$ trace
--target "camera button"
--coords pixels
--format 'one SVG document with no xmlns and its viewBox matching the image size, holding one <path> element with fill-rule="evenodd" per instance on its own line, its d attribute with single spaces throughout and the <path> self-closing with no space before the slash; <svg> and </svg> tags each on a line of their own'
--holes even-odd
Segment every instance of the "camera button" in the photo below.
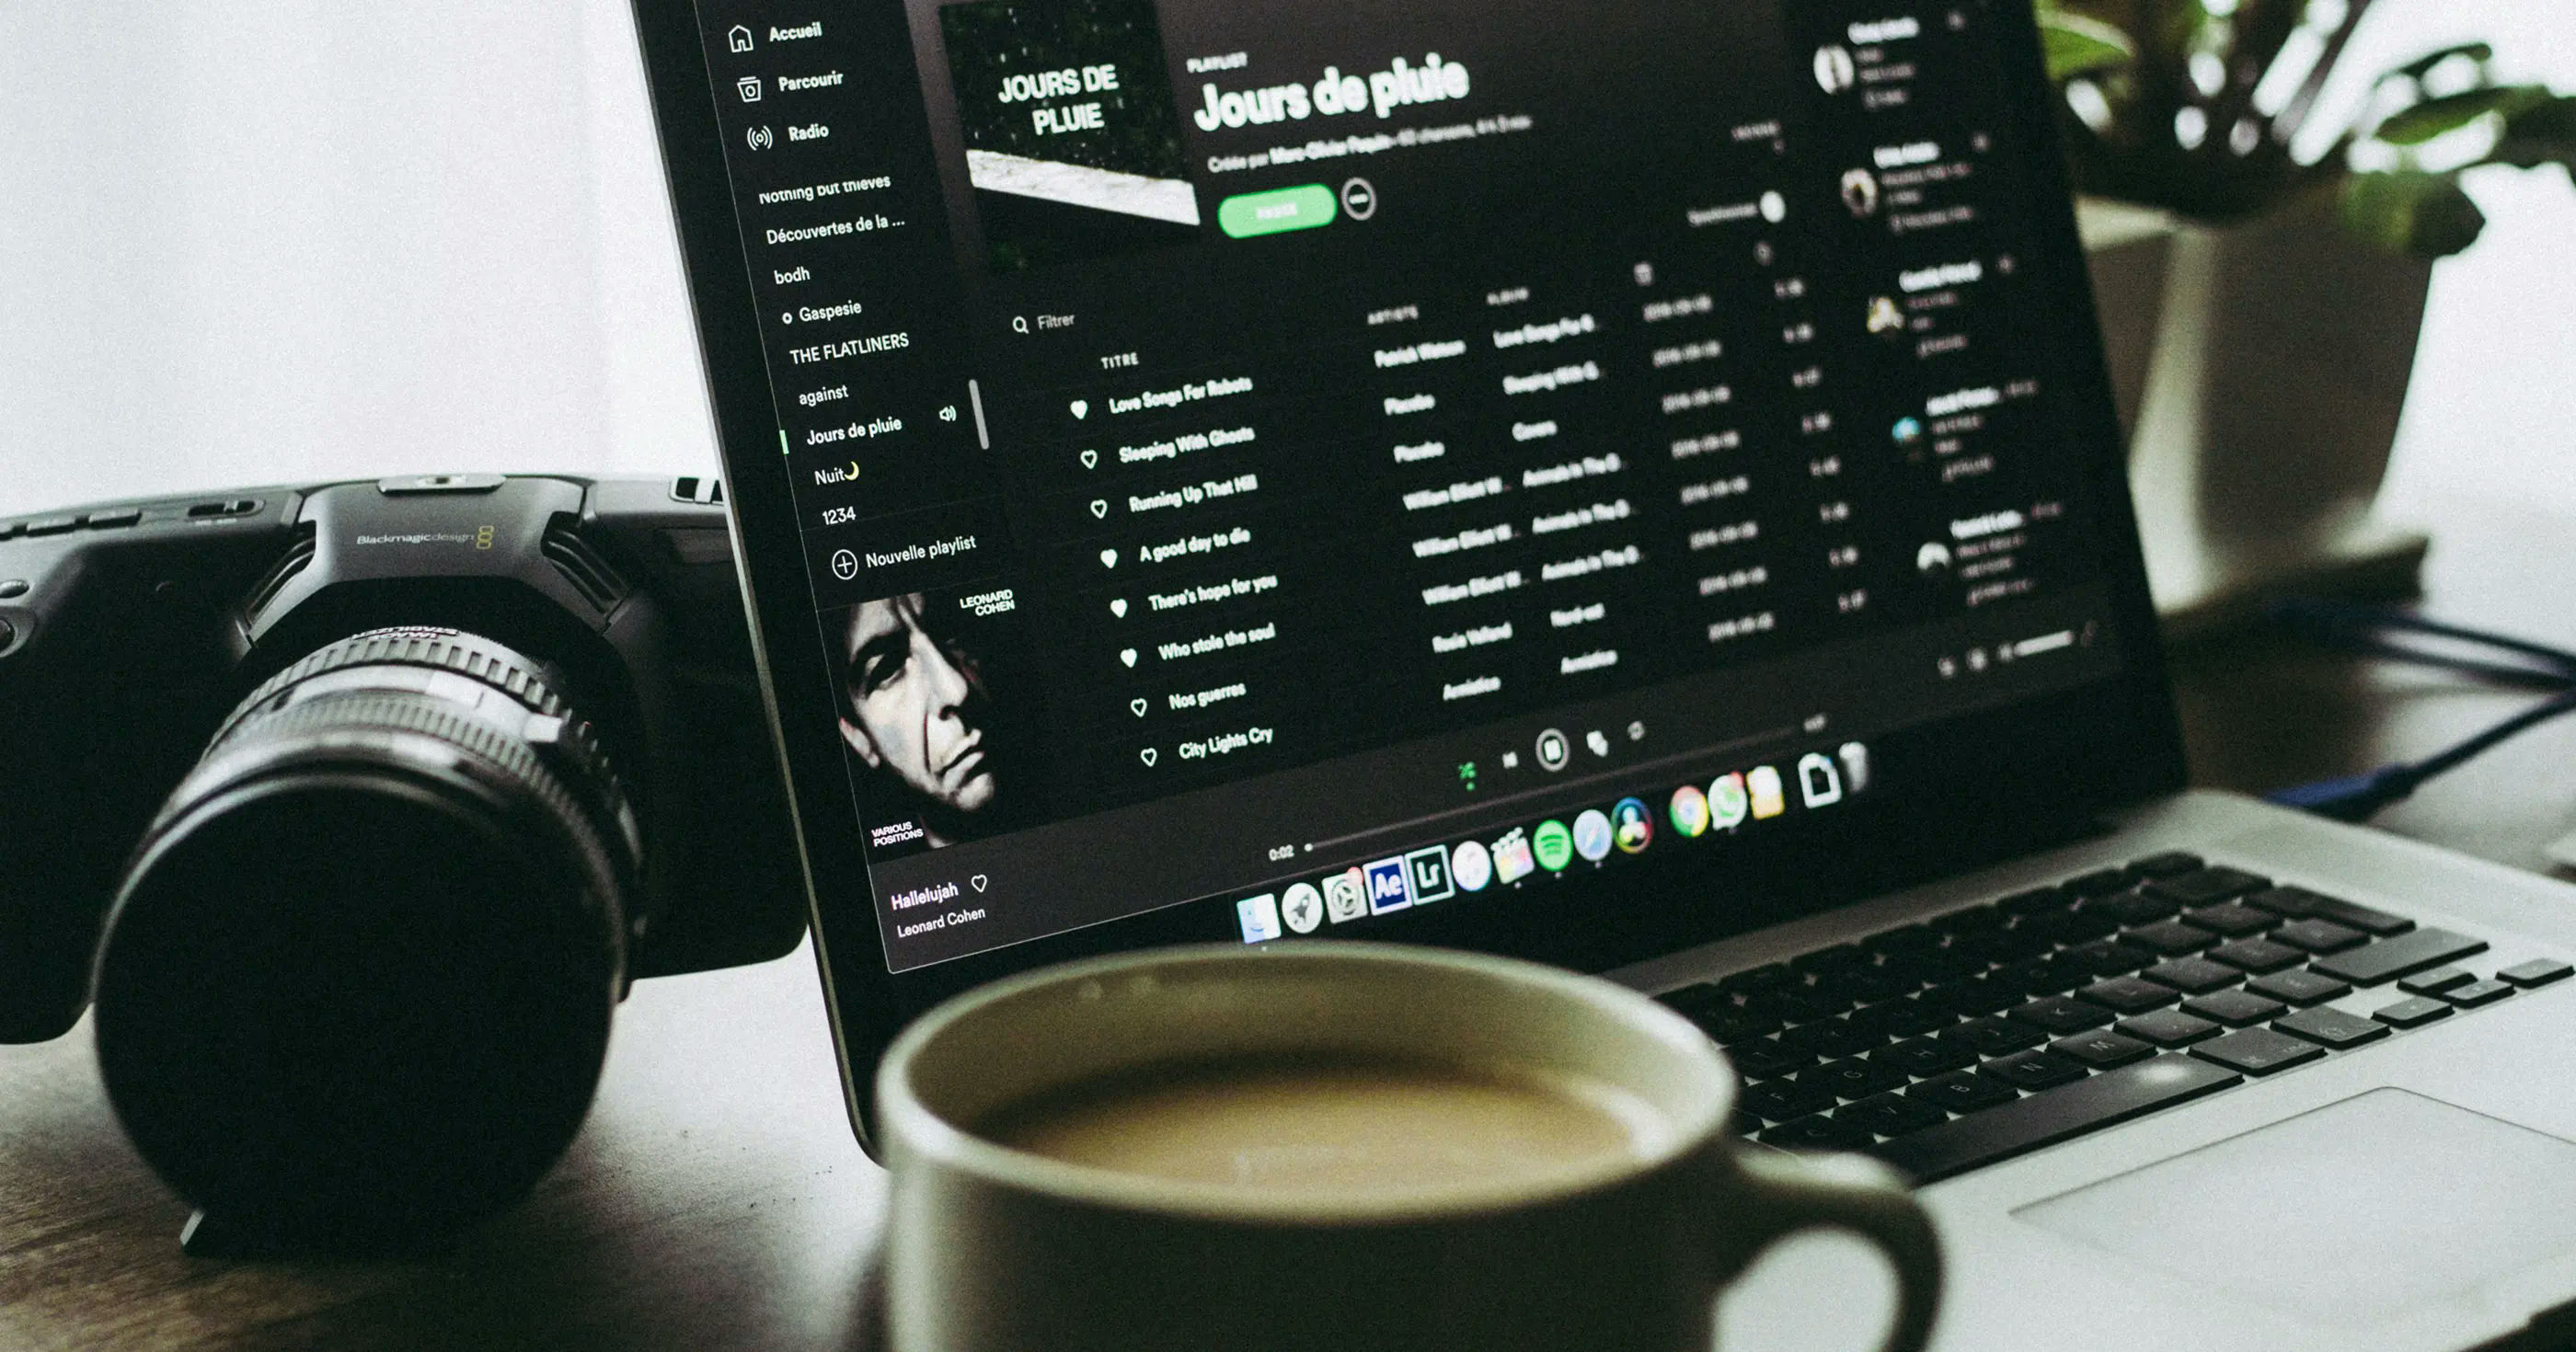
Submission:
<svg viewBox="0 0 2576 1352">
<path fill-rule="evenodd" d="M 93 530 L 129 527 L 136 525 L 141 520 L 141 509 L 131 507 L 90 513 L 84 518 L 83 525 Z"/>
<path fill-rule="evenodd" d="M 71 531 L 78 525 L 79 518 L 72 515 L 35 519 L 26 524 L 26 534 L 32 537 L 59 534 Z"/>
<path fill-rule="evenodd" d="M 31 589 L 26 581 L 19 579 L 0 580 L 0 599 L 14 599 L 25 595 Z"/>
</svg>

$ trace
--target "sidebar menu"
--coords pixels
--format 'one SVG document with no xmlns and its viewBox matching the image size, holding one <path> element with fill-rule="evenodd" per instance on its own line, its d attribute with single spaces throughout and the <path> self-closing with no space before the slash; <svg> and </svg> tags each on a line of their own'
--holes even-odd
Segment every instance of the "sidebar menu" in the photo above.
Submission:
<svg viewBox="0 0 2576 1352">
<path fill-rule="evenodd" d="M 897 5 L 826 6 L 754 20 L 720 0 L 698 6 L 718 114 L 780 422 L 780 448 L 798 508 L 818 607 L 825 609 L 984 577 L 1005 568 L 1010 542 L 995 482 L 985 471 L 979 390 L 959 377 L 963 308 L 903 10 Z"/>
</svg>

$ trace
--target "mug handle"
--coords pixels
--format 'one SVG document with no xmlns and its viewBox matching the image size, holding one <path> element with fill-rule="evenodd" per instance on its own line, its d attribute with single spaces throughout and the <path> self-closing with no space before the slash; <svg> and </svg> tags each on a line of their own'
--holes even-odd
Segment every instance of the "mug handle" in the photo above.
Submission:
<svg viewBox="0 0 2576 1352">
<path fill-rule="evenodd" d="M 1875 1159 L 1853 1154 L 1793 1155 L 1721 1144 L 1713 1148 L 1720 1195 L 1703 1214 L 1724 1219 L 1718 1240 L 1721 1282 L 1730 1281 L 1763 1249 L 1794 1231 L 1815 1228 L 1847 1230 L 1873 1243 L 1889 1258 L 1898 1279 L 1897 1315 L 1882 1352 L 1920 1352 L 1928 1340 L 1943 1286 L 1943 1260 L 1933 1224 L 1900 1175 Z"/>
</svg>

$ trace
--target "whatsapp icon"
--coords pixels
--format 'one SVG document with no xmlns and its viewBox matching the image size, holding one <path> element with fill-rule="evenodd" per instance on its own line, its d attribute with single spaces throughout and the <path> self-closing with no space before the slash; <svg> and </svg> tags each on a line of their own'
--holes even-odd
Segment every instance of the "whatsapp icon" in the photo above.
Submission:
<svg viewBox="0 0 2576 1352">
<path fill-rule="evenodd" d="M 1572 859 L 1573 845 L 1571 832 L 1565 824 L 1550 818 L 1538 825 L 1532 833 L 1532 845 L 1538 862 L 1550 872 L 1562 871 Z"/>
</svg>

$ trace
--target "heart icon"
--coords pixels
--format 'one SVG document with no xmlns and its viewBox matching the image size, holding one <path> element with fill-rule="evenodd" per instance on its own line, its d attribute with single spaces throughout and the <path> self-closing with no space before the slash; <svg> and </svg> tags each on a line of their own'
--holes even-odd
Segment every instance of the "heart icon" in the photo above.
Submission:
<svg viewBox="0 0 2576 1352">
<path fill-rule="evenodd" d="M 1095 499 L 1091 502 L 1090 508 L 1096 519 L 1104 519 L 1108 504 L 1104 500 Z"/>
<path fill-rule="evenodd" d="M 1120 654 L 1120 658 L 1127 667 L 1132 668 L 1136 665 L 1138 653 L 1134 648 L 1124 649 Z"/>
<path fill-rule="evenodd" d="M 1123 597 L 1114 599 L 1110 603 L 1110 608 L 1114 616 L 1122 619 L 1127 612 L 1127 603 Z"/>
<path fill-rule="evenodd" d="M 1142 761 L 1146 766 L 1150 767 L 1154 765 L 1159 757 L 1156 749 L 1152 747 L 1146 747 L 1141 750 L 1139 754 Z"/>
<path fill-rule="evenodd" d="M 1099 556 L 1104 567 L 1113 569 L 1116 565 L 1118 556 L 1116 549 L 1103 549 Z"/>
<path fill-rule="evenodd" d="M 1140 697 L 1131 700 L 1130 705 L 1131 710 L 1136 717 L 1142 718 L 1147 710 L 1147 702 L 1144 698 Z"/>
<path fill-rule="evenodd" d="M 1085 449 L 1080 454 L 1080 458 L 1086 470 L 1095 468 L 1098 458 L 1098 452 L 1093 449 Z"/>
<path fill-rule="evenodd" d="M 988 885 L 988 876 L 983 874 L 976 874 L 970 880 L 970 885 L 977 894 L 983 893 Z"/>
<path fill-rule="evenodd" d="M 1072 400 L 1069 406 L 1071 412 L 1077 420 L 1086 419 L 1089 406 L 1086 400 Z"/>
</svg>

